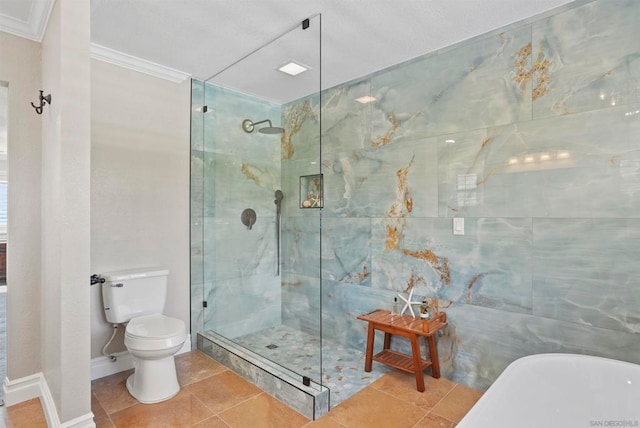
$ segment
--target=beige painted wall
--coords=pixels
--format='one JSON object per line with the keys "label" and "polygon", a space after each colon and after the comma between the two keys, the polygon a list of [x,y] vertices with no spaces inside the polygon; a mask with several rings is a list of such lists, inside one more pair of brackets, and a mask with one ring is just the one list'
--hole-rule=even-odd
{"label": "beige painted wall", "polygon": [[[182,319],[188,327],[190,322],[189,249],[190,81],[178,84],[93,59],[91,77],[91,145],[91,273],[99,274],[110,271],[140,267],[161,266],[169,269],[168,292],[165,314]],[[104,316],[99,285],[91,288],[91,358],[99,357],[112,331]],[[109,352],[124,350],[121,333],[110,347]]]}
{"label": "beige painted wall", "polygon": [[56,406],[59,419],[64,423],[90,414],[90,293],[88,282],[90,274],[90,125],[90,4],[82,0],[56,0],[42,44],[42,89],[52,94],[52,101],[40,118],[42,122],[42,318],[42,370]]}
{"label": "beige painted wall", "polygon": [[12,381],[41,371],[40,349],[41,345],[41,306],[40,283],[41,245],[40,239],[41,219],[40,189],[41,185],[41,117],[36,114],[29,103],[36,100],[41,86],[41,44],[0,31],[0,80],[8,82],[8,179],[11,184],[8,196],[8,233],[7,274],[8,291],[7,312],[7,377]]}

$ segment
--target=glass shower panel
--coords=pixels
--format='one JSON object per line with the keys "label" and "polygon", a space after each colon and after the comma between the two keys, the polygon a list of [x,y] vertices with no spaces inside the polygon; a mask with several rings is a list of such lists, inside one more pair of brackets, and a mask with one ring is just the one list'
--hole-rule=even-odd
{"label": "glass shower panel", "polygon": [[[202,331],[216,333],[300,375],[321,384],[321,353],[320,208],[301,208],[300,176],[320,175],[320,125],[318,100],[320,91],[320,16],[315,16],[203,82],[194,82],[202,92],[202,170],[201,264],[195,267],[202,268]],[[287,74],[278,69],[290,63],[307,69],[296,75]]]}
{"label": "glass shower panel", "polygon": [[205,216],[204,207],[204,157],[205,153],[204,146],[204,116],[202,110],[204,103],[204,82],[192,79],[191,110],[191,154],[190,177],[190,246],[191,298],[191,310],[192,348],[195,349],[197,345],[197,332],[204,332],[204,315],[203,311],[204,293],[204,262],[205,256],[204,245],[204,220]]}

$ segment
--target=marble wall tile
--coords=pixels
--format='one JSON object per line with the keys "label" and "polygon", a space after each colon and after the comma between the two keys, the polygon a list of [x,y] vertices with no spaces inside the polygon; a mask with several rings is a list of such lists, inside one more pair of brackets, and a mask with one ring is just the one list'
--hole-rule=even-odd
{"label": "marble wall tile", "polygon": [[462,133],[437,137],[438,155],[437,161],[438,173],[438,216],[443,217],[482,217],[487,210],[484,195],[484,182],[486,178],[485,159],[485,150],[490,141],[486,128]]}
{"label": "marble wall tile", "polygon": [[359,217],[367,217],[389,215],[396,217],[407,216],[437,216],[437,145],[435,139],[417,139],[395,144],[351,152],[346,157],[334,157],[332,153],[323,150],[323,166],[325,186],[325,206],[322,216]]}
{"label": "marble wall tile", "polygon": [[[322,283],[322,331],[323,337],[364,352],[367,338],[367,323],[357,319],[357,316],[379,308],[390,310],[396,293],[386,290],[372,289],[368,287],[351,283],[345,283],[324,279]],[[376,338],[376,351],[381,350],[382,346],[381,337]]]}
{"label": "marble wall tile", "polygon": [[248,277],[243,277],[227,280],[216,281],[212,283],[205,283],[204,291],[208,305],[204,310],[204,330],[211,330],[231,339],[277,325],[281,324],[281,290],[279,277],[271,275],[257,275]]}
{"label": "marble wall tile", "polygon": [[447,301],[502,309],[506,311],[531,313],[531,272],[532,268],[531,249],[531,219],[487,218],[465,218],[465,235],[452,235],[452,219],[409,219],[404,223],[395,248],[388,249],[388,219],[380,219],[372,221],[372,283],[374,288],[406,293],[413,288],[417,296],[428,296],[443,299],[441,305],[448,305]]}
{"label": "marble wall tile", "polygon": [[320,96],[316,94],[294,102],[281,106],[282,125],[284,128],[284,132],[279,140],[281,157],[282,162],[306,160],[310,161],[314,160],[318,161],[320,142]]}
{"label": "marble wall tile", "polygon": [[296,329],[319,337],[321,329],[320,322],[321,296],[321,288],[320,279],[316,277],[311,277],[290,273],[284,273],[282,276],[282,320],[283,324]]}
{"label": "marble wall tile", "polygon": [[637,334],[633,334],[524,314],[520,314],[475,306],[463,305],[456,305],[448,309],[449,331],[439,341],[439,349],[442,373],[446,377],[476,388],[486,389],[510,363],[521,356],[552,352],[585,354],[617,359],[634,363],[640,362],[640,343],[637,339]]}
{"label": "marble wall tile", "polygon": [[[240,279],[246,277],[257,275],[276,275],[275,230],[275,218],[260,218],[260,211],[256,210],[258,218],[251,230],[241,223],[239,214],[230,218],[222,217],[211,217],[205,219],[205,269],[212,272],[211,277],[217,280],[230,280],[236,278]],[[205,279],[209,279],[209,275],[205,272]]]}
{"label": "marble wall tile", "polygon": [[326,90],[322,94],[322,147],[323,155],[330,155],[335,158],[349,156],[352,152],[371,147],[371,103],[361,103],[356,100],[364,96],[372,96],[369,79],[350,84]]}
{"label": "marble wall tile", "polygon": [[439,216],[568,217],[613,217],[636,216],[640,215],[640,153],[635,142],[640,138],[640,114],[628,113],[640,109],[640,103],[629,106],[592,111],[559,117],[523,122],[512,125],[439,137],[438,179],[439,183]]}
{"label": "marble wall tile", "polygon": [[534,242],[534,285],[533,289],[534,315],[632,333],[640,334],[640,295],[638,288],[640,277],[640,266],[637,262],[638,246],[640,239],[640,219],[535,219],[533,224]]}
{"label": "marble wall tile", "polygon": [[[494,216],[551,217],[632,217],[640,215],[640,152],[636,143],[640,137],[640,115],[628,115],[629,107],[620,107],[521,123],[489,130],[489,142],[485,148],[484,171],[484,214]],[[640,105],[633,105],[632,109],[640,109]]]}
{"label": "marble wall tile", "polygon": [[371,263],[370,256],[371,220],[367,218],[337,218],[327,217],[322,220],[322,278],[342,282],[371,286]]}
{"label": "marble wall tile", "polygon": [[532,57],[536,71],[532,78],[533,96],[533,113],[535,118],[570,114],[582,111],[606,108],[640,101],[640,55],[638,51],[640,4],[635,0],[620,0],[616,1],[596,1],[571,9],[534,23],[532,27],[533,48]]}
{"label": "marble wall tile", "polygon": [[376,140],[381,131],[389,128],[390,116],[397,124],[394,136],[410,135],[431,136],[511,123],[529,118],[531,110],[530,92],[524,90],[521,69],[529,69],[529,59],[522,59],[521,50],[531,43],[530,27],[526,26],[519,29],[511,29],[490,37],[484,37],[460,44],[458,48],[448,50],[436,56],[432,55],[420,60],[394,67],[371,78],[371,92],[378,100],[373,104],[372,123],[372,140]]}
{"label": "marble wall tile", "polygon": [[306,212],[311,212],[310,215],[302,217],[287,217],[283,218],[281,243],[282,247],[281,264],[282,262],[282,271],[315,278],[320,278],[320,228],[321,222],[319,212],[321,211],[313,209],[302,210]]}

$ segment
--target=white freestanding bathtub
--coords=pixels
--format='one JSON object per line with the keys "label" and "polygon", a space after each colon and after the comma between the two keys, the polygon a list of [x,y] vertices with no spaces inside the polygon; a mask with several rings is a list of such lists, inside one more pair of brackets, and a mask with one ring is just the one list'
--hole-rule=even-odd
{"label": "white freestanding bathtub", "polygon": [[457,426],[457,428],[531,428],[640,427],[640,365],[592,356],[565,354],[541,354],[521,358],[510,364]]}

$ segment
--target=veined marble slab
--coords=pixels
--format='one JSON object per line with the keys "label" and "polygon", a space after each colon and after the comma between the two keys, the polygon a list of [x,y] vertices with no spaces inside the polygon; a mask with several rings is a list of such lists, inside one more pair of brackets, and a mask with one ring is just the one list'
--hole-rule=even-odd
{"label": "veined marble slab", "polygon": [[640,219],[535,219],[533,224],[534,240],[534,262],[533,313],[539,316],[631,333],[640,334],[640,266],[637,261],[640,250]]}
{"label": "veined marble slab", "polygon": [[371,282],[371,261],[370,256],[371,222],[370,218],[340,218],[324,217],[322,223],[322,262],[323,278],[341,282],[358,284],[370,286]]}
{"label": "veined marble slab", "polygon": [[449,325],[449,330],[444,337],[439,339],[439,346],[442,374],[448,378],[481,389],[487,389],[509,363],[522,356],[538,353],[558,352],[575,353],[599,356],[627,361],[637,364],[640,360],[640,342],[635,334],[611,330],[541,317],[467,305],[455,305],[447,310]]}
{"label": "veined marble slab", "polygon": [[281,293],[282,297],[282,323],[297,330],[305,332],[314,336],[319,336],[322,330],[321,323],[321,283],[319,278],[300,275],[292,273],[283,273],[281,285],[282,289]]}
{"label": "veined marble slab", "polygon": [[437,216],[437,145],[435,139],[417,139],[389,145],[355,151],[344,157],[336,157],[330,152],[323,151],[323,160],[325,187],[325,206],[322,216],[357,217],[367,217],[389,215],[396,217],[401,216]]}
{"label": "veined marble slab", "polygon": [[[640,114],[628,114],[640,110],[640,103],[632,105],[519,123],[512,125],[439,137],[439,215],[445,216],[530,217],[611,217],[640,216],[640,149],[636,143],[640,138]],[[447,145],[446,140],[456,141]]]}
{"label": "veined marble slab", "polygon": [[205,330],[211,330],[231,339],[235,337],[251,333],[272,326],[281,324],[281,301],[280,278],[270,275],[259,275],[227,280],[204,284],[204,296],[209,305],[204,310],[204,326]]}
{"label": "veined marble slab", "polygon": [[281,244],[282,252],[281,258],[282,266],[282,271],[319,279],[321,274],[320,269],[320,218],[319,214],[320,210],[314,209],[308,209],[307,211],[312,212],[308,216],[300,217],[285,217],[281,226],[282,234]]}
{"label": "veined marble slab", "polygon": [[565,11],[533,24],[533,58],[538,70],[533,77],[534,94],[533,113],[535,118],[569,114],[589,110],[606,108],[640,102],[640,50],[637,43],[640,38],[640,3],[636,0],[617,0],[613,1],[597,1]]}
{"label": "veined marble slab", "polygon": [[497,308],[507,311],[531,313],[532,228],[530,219],[498,218],[465,218],[465,235],[452,235],[452,219],[407,219],[396,248],[387,250],[388,220],[382,219],[372,221],[372,261],[373,269],[372,284],[374,288],[391,290],[407,293],[413,288],[417,296],[437,297],[442,300],[441,304],[444,308],[452,302]]}
{"label": "veined marble slab", "polygon": [[528,59],[520,60],[520,50],[531,42],[530,26],[517,29],[510,29],[494,36],[481,38],[460,44],[458,48],[448,50],[436,56],[431,54],[422,60],[396,66],[371,78],[371,93],[378,100],[373,104],[372,123],[372,141],[376,141],[389,130],[390,122],[398,122],[393,138],[433,136],[511,123],[531,118],[531,101],[530,92],[524,89],[519,74],[530,67]]}

